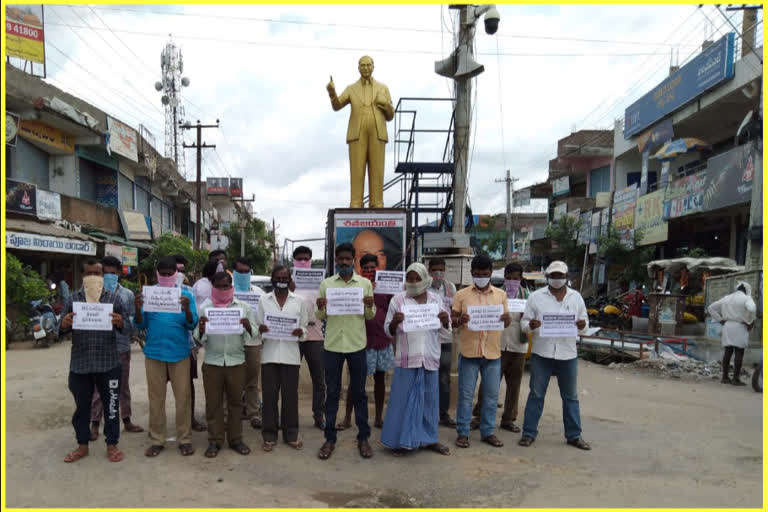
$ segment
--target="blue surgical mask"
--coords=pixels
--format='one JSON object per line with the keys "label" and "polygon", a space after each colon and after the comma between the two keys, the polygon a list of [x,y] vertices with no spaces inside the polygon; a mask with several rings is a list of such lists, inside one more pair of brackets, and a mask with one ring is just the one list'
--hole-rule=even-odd
{"label": "blue surgical mask", "polygon": [[243,273],[235,271],[233,274],[233,282],[235,291],[240,292],[248,292],[250,289],[250,281],[251,273]]}
{"label": "blue surgical mask", "polygon": [[351,276],[354,270],[353,266],[349,266],[343,267],[337,264],[335,267],[336,272],[341,276],[344,277]]}
{"label": "blue surgical mask", "polygon": [[116,274],[108,273],[104,275],[104,288],[111,292],[115,291],[118,283],[118,275]]}

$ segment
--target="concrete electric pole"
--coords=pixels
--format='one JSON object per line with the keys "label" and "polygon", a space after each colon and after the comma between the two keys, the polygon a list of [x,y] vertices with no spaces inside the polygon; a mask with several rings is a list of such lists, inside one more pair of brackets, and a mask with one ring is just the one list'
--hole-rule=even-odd
{"label": "concrete electric pole", "polygon": [[511,261],[512,247],[512,221],[511,217],[512,213],[512,201],[514,190],[514,183],[520,179],[518,178],[512,178],[508,169],[506,172],[506,178],[502,179],[496,179],[495,182],[500,183],[505,183],[506,193],[506,226],[507,234],[505,250],[505,262],[507,263]]}
{"label": "concrete electric pole", "polygon": [[183,145],[184,148],[196,148],[196,200],[197,204],[196,213],[196,221],[195,248],[199,250],[201,245],[201,224],[202,190],[201,175],[202,153],[202,148],[215,148],[215,145],[208,145],[201,141],[202,128],[219,128],[219,120],[217,119],[215,125],[202,125],[198,119],[196,125],[192,125],[187,122],[179,127],[186,129],[196,128],[197,135],[196,140],[196,144]]}
{"label": "concrete electric pole", "polygon": [[471,100],[472,84],[470,80],[484,71],[484,67],[473,60],[475,26],[477,21],[483,14],[486,34],[495,34],[498,29],[500,16],[494,5],[451,5],[449,9],[459,9],[459,39],[458,46],[448,58],[435,62],[435,73],[454,80],[456,89],[454,144],[454,200],[453,233],[463,233],[466,214],[467,182],[472,105]]}

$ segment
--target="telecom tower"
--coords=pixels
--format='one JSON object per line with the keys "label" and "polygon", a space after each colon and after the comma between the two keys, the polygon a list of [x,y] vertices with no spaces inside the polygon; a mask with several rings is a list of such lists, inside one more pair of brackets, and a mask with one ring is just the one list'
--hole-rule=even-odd
{"label": "telecom tower", "polygon": [[185,112],[182,101],[181,92],[182,87],[187,87],[190,83],[189,78],[181,76],[183,72],[183,60],[181,48],[176,46],[171,38],[161,53],[161,60],[162,80],[155,83],[155,90],[163,92],[161,101],[165,109],[165,157],[173,159],[179,172],[186,178],[186,170],[183,146],[183,138],[178,126],[183,123]]}

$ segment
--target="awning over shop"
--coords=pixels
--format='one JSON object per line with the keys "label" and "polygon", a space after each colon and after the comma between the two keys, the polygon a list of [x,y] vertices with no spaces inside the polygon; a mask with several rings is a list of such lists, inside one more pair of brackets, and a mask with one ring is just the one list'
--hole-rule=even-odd
{"label": "awning over shop", "polygon": [[88,255],[96,255],[98,239],[73,231],[65,229],[49,224],[40,223],[30,220],[6,219],[6,248],[13,249]]}
{"label": "awning over shop", "polygon": [[152,237],[149,224],[145,215],[140,212],[129,210],[118,210],[121,222],[126,239],[131,241],[142,240],[152,241]]}
{"label": "awning over shop", "polygon": [[141,249],[149,250],[153,250],[153,245],[135,240],[127,240],[123,238],[98,231],[94,231],[87,233],[91,236],[112,244],[125,245]]}

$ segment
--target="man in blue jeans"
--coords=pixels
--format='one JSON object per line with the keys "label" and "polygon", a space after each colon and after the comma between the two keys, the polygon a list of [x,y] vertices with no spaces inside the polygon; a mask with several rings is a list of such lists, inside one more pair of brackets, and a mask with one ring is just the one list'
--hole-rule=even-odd
{"label": "man in blue jeans", "polygon": [[[452,315],[455,323],[460,329],[460,353],[458,367],[459,374],[457,416],[457,438],[454,444],[461,448],[468,448],[472,403],[478,376],[481,375],[481,391],[482,397],[480,433],[482,441],[494,447],[503,447],[503,442],[494,435],[498,395],[500,386],[501,356],[500,346],[502,330],[510,325],[511,318],[508,312],[506,293],[490,284],[493,263],[487,255],[478,255],[473,258],[471,265],[473,286],[465,288],[456,293],[452,305]],[[488,330],[478,330],[477,321],[481,315],[491,317],[487,319]]]}
{"label": "man in blue jeans", "polygon": [[578,359],[577,354],[577,335],[549,337],[541,331],[543,315],[562,315],[560,319],[572,317],[577,329],[582,332],[588,327],[588,316],[583,299],[579,293],[567,286],[567,265],[561,261],[553,261],[545,271],[549,285],[532,293],[527,302],[521,325],[523,333],[533,332],[533,343],[530,364],[530,391],[525,410],[522,439],[517,444],[527,447],[533,444],[538,433],[538,424],[543,411],[545,397],[550,379],[553,375],[557,377],[562,402],[564,427],[567,444],[583,450],[591,450],[590,445],[582,439],[577,384]]}

